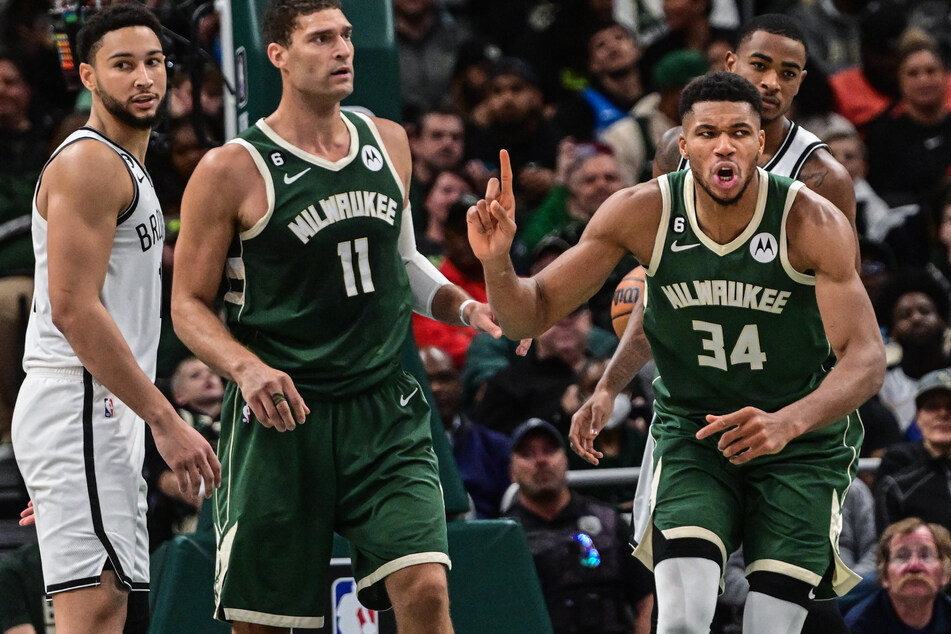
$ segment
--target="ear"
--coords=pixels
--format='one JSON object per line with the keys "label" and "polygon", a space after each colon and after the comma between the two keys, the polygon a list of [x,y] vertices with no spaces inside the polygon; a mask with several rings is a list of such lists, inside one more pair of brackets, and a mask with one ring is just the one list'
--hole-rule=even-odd
{"label": "ear", "polygon": [[95,74],[95,70],[92,64],[82,62],[79,66],[79,75],[82,83],[87,90],[94,93],[96,87]]}
{"label": "ear", "polygon": [[268,44],[266,51],[268,58],[272,64],[279,69],[282,69],[286,59],[287,49],[280,44],[272,42]]}
{"label": "ear", "polygon": [[[681,133],[678,140],[678,143],[681,156],[689,161],[689,158],[686,147],[686,141],[684,133]],[[761,151],[762,149],[762,143],[761,145]]]}
{"label": "ear", "polygon": [[730,72],[734,72],[737,64],[738,59],[734,51],[728,51],[725,56],[725,64],[726,70]]}
{"label": "ear", "polygon": [[800,73],[799,80],[799,84],[797,88],[796,95],[798,95],[799,90],[801,87],[808,73],[808,71],[804,70]]}
{"label": "ear", "polygon": [[759,132],[759,155],[763,154],[765,150],[765,131],[761,129]]}

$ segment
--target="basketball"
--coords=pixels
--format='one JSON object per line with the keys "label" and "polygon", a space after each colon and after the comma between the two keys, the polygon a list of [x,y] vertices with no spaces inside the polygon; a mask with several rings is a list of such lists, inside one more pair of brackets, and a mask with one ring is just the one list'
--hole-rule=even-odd
{"label": "basketball", "polygon": [[614,291],[611,307],[611,315],[613,328],[618,337],[622,337],[633,309],[643,302],[643,296],[646,289],[646,271],[641,265],[632,270],[623,278]]}

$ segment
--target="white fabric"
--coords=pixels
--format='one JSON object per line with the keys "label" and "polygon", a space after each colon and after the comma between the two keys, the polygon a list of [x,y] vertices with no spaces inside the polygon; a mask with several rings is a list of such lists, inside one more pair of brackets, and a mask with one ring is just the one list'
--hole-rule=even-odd
{"label": "white fabric", "polygon": [[432,301],[439,288],[450,283],[440,271],[424,256],[417,251],[414,232],[411,207],[408,203],[402,212],[402,222],[399,237],[398,248],[406,268],[414,300],[414,311],[432,319]]}
{"label": "white fabric", "polygon": [[654,566],[654,570],[658,607],[657,634],[708,634],[715,610],[720,578],[720,567],[716,562],[703,558],[685,558],[665,559]]}
{"label": "white fabric", "polygon": [[753,591],[748,594],[743,619],[743,633],[748,634],[800,634],[809,611],[802,606],[761,593]]}
{"label": "white fabric", "polygon": [[[14,452],[34,507],[45,583],[49,593],[96,585],[107,560],[132,589],[145,589],[149,579],[148,537],[146,524],[147,486],[141,474],[144,455],[144,422],[116,397],[91,378],[87,395],[82,368],[30,370],[21,388],[12,424]],[[101,533],[97,534],[94,518],[101,526]]]}
{"label": "white fabric", "polygon": [[[130,154],[95,131],[84,127],[69,136],[53,155],[72,143],[92,139],[109,146],[120,156],[128,168],[137,196],[130,215],[119,219],[100,298],[145,374],[154,380],[161,323],[161,282],[160,273],[164,236],[164,221],[160,205],[148,174]],[[76,367],[81,365],[65,336],[53,325],[48,282],[47,223],[39,214],[34,196],[32,219],[33,245],[36,258],[34,300],[27,330],[23,369]]]}

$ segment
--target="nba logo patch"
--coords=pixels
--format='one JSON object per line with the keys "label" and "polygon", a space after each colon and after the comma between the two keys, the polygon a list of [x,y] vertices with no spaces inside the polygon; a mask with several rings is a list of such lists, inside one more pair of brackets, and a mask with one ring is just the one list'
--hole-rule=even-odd
{"label": "nba logo patch", "polygon": [[334,581],[331,589],[333,610],[333,633],[338,634],[379,634],[378,613],[361,605],[357,599],[356,584],[354,578],[339,578]]}
{"label": "nba logo patch", "polygon": [[251,415],[251,411],[249,406],[246,402],[242,409],[242,422],[246,424],[250,423]]}
{"label": "nba logo patch", "polygon": [[113,401],[110,397],[104,398],[104,418],[112,418],[114,415],[114,406]]}

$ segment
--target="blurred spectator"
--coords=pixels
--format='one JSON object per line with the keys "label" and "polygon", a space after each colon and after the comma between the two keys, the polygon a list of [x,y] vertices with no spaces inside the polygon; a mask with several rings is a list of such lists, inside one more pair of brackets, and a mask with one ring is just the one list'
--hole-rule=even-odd
{"label": "blurred spectator", "polygon": [[824,139],[833,155],[847,170],[852,179],[856,201],[856,224],[860,237],[864,237],[874,242],[884,242],[892,230],[902,226],[907,219],[920,211],[918,205],[905,205],[893,209],[875,191],[865,178],[868,171],[868,151],[859,134],[850,125],[849,128],[827,135]]}
{"label": "blurred spectator", "polygon": [[508,151],[513,171],[515,194],[527,202],[519,208],[524,209],[538,204],[548,192],[554,178],[557,150],[561,135],[554,125],[543,115],[544,102],[538,77],[528,63],[518,58],[501,58],[494,64],[491,75],[487,105],[490,123],[484,127],[470,125],[466,133],[465,152],[467,158],[480,160],[489,171],[498,171],[499,151],[504,148]]}
{"label": "blurred spectator", "polygon": [[733,41],[734,35],[732,31],[713,26],[710,17],[712,0],[666,0],[663,4],[663,8],[667,31],[647,47],[640,62],[642,77],[648,92],[657,91],[657,86],[654,81],[653,70],[664,56],[673,51],[681,49],[691,49],[705,54],[713,41]]}
{"label": "blurred spectator", "polygon": [[[192,117],[184,116],[169,121],[166,133],[154,136],[153,145],[147,159],[147,168],[152,179],[166,218],[178,217],[183,193],[186,185],[199,161],[209,149],[200,142],[198,134],[195,129]],[[214,135],[213,127],[207,123],[202,131],[206,137]]]}
{"label": "blurred spectator", "polygon": [[879,393],[882,402],[894,412],[902,429],[907,431],[915,415],[914,398],[918,388],[918,380],[929,372],[951,366],[951,339],[947,327],[949,300],[941,287],[924,271],[914,271],[894,275],[883,289],[876,305],[877,320],[891,339],[886,349],[888,364],[884,383]]}
{"label": "blurred spectator", "polygon": [[543,237],[550,234],[559,234],[563,237],[569,234],[578,237],[596,210],[609,196],[632,183],[623,178],[619,164],[608,146],[592,144],[576,144],[565,139],[560,146],[556,179],[549,194],[525,222],[519,239],[527,252],[533,251]]}
{"label": "blurred spectator", "polygon": [[930,262],[927,268],[950,295],[951,293],[951,176],[945,179],[928,205],[929,231],[931,238],[931,245]]}
{"label": "blurred spectator", "polygon": [[[452,283],[459,285],[473,298],[481,302],[487,301],[486,289],[481,264],[475,256],[468,241],[466,215],[468,208],[477,202],[477,197],[465,194],[450,206],[446,218],[444,238],[445,257],[439,267],[440,272]],[[435,346],[444,350],[450,355],[456,368],[462,367],[471,341],[476,333],[471,328],[446,324],[428,318],[422,315],[413,314],[413,331],[418,347]]]}
{"label": "blurred spectator", "polygon": [[555,634],[647,634],[650,630],[650,618],[653,602],[651,577],[645,567],[631,557],[628,542],[629,527],[613,509],[585,499],[571,492],[565,483],[568,462],[563,438],[555,428],[544,420],[533,418],[521,424],[514,432],[512,442],[511,475],[518,488],[516,500],[506,514],[519,520],[526,534]]}
{"label": "blurred spectator", "polygon": [[498,518],[502,497],[510,484],[509,469],[509,439],[474,422],[460,410],[461,385],[458,371],[446,351],[432,346],[422,346],[418,351],[432,390],[435,406],[441,418],[466,490],[470,497],[477,517],[483,519]]}
{"label": "blurred spectator", "polygon": [[424,224],[417,228],[417,248],[419,252],[433,259],[440,260],[445,253],[445,227],[450,206],[466,194],[475,194],[475,188],[463,172],[452,169],[445,169],[438,172],[424,199],[423,208],[425,213]]}
{"label": "blurred spectator", "polygon": [[[649,43],[664,33],[666,29],[664,18],[664,0],[614,0],[614,18],[636,34],[638,41]],[[736,30],[741,22],[740,8],[735,0],[711,0],[710,24],[725,30]],[[771,4],[782,5],[790,4],[793,0],[773,0],[773,2],[758,1],[755,14],[783,10],[780,8],[772,8]]]}
{"label": "blurred spectator", "polygon": [[491,67],[500,54],[498,47],[477,39],[463,43],[459,50],[456,64],[451,79],[451,106],[461,113],[466,120],[480,126],[488,125],[489,121],[486,102]]}
{"label": "blurred spectator", "polygon": [[927,524],[916,518],[909,518],[887,527],[878,543],[877,568],[881,589],[851,610],[845,617],[852,634],[938,634],[951,631],[951,598],[942,590],[948,583],[951,572],[951,536],[945,528],[932,524]]}
{"label": "blurred spectator", "polygon": [[840,114],[835,111],[836,107],[835,95],[830,84],[829,77],[820,66],[811,65],[811,58],[807,61],[808,71],[804,77],[795,100],[791,105],[788,117],[823,139],[835,133],[855,131],[855,126]]}
{"label": "blurred spectator", "polygon": [[637,63],[640,56],[640,51],[632,35],[618,23],[608,22],[589,37],[587,44],[587,62],[585,79],[579,89],[559,102],[554,117],[554,122],[562,132],[578,141],[591,141],[611,124],[626,117],[629,111],[644,94]]}
{"label": "blurred spectator", "polygon": [[463,43],[470,38],[470,30],[437,5],[435,0],[393,0],[393,10],[400,70],[401,95],[404,107],[414,107],[426,110],[444,104],[449,94],[450,81],[456,62],[456,52]]}
{"label": "blurred spectator", "polygon": [[600,139],[614,150],[628,185],[650,180],[652,173],[652,163],[656,149],[666,131],[680,124],[678,109],[680,93],[685,85],[692,79],[706,73],[709,68],[707,58],[697,51],[679,50],[667,53],[653,70],[655,92],[648,94],[635,104],[627,116],[609,127],[600,135]]}
{"label": "blurred spectator", "polygon": [[413,160],[410,193],[410,200],[414,213],[414,223],[418,230],[425,225],[425,214],[423,214],[423,202],[434,182],[439,171],[461,168],[464,146],[465,125],[463,117],[456,111],[446,108],[436,108],[425,112],[420,116],[418,125],[409,136]]}
{"label": "blurred spectator", "polygon": [[869,159],[868,182],[891,206],[921,202],[921,194],[935,189],[951,167],[951,116],[945,102],[948,97],[948,74],[934,41],[922,32],[909,31],[902,39],[899,53],[898,82],[901,101],[899,107],[870,122],[866,130],[866,143]]}
{"label": "blurred spectator", "polygon": [[810,57],[826,73],[830,74],[860,64],[860,47],[859,15],[862,9],[868,4],[867,0],[820,0],[810,3],[800,3],[790,13],[798,20],[807,37]]}
{"label": "blurred spectator", "polygon": [[475,419],[490,429],[509,434],[520,422],[533,417],[543,418],[553,423],[567,436],[572,412],[563,412],[561,398],[567,388],[578,380],[578,376],[588,359],[588,338],[592,331],[591,313],[586,306],[582,306],[553,325],[538,337],[526,356],[518,358],[487,381],[485,392],[475,412]]}
{"label": "blurred spectator", "polygon": [[[859,244],[861,264],[860,269],[860,278],[874,306],[878,303],[881,293],[886,287],[895,269],[895,261],[893,253],[888,245],[860,237]],[[887,335],[887,330],[882,333]],[[881,327],[881,320],[878,321]]]}
{"label": "blurred spectator", "polygon": [[899,520],[915,516],[951,529],[951,432],[951,369],[942,369],[926,374],[919,382],[915,399],[917,424],[923,436],[921,440],[892,446],[885,452],[876,475],[876,521],[879,531]]}
{"label": "blurred spectator", "polygon": [[898,59],[898,41],[908,23],[905,9],[894,0],[884,0],[869,3],[859,17],[860,47],[861,65],[846,68],[834,73],[829,79],[836,97],[837,111],[855,125],[860,128],[890,108],[899,98],[897,77]]}
{"label": "blurred spectator", "polygon": [[[155,550],[160,544],[178,534],[194,532],[197,526],[199,509],[193,506],[180,491],[176,477],[157,451],[151,432],[146,432],[146,453],[143,470],[143,474],[149,486],[149,500],[148,523],[150,552]],[[220,430],[220,416],[224,391],[222,379],[200,360],[190,356],[177,365],[170,384],[171,399],[181,417],[196,429],[213,447],[217,447]]]}

